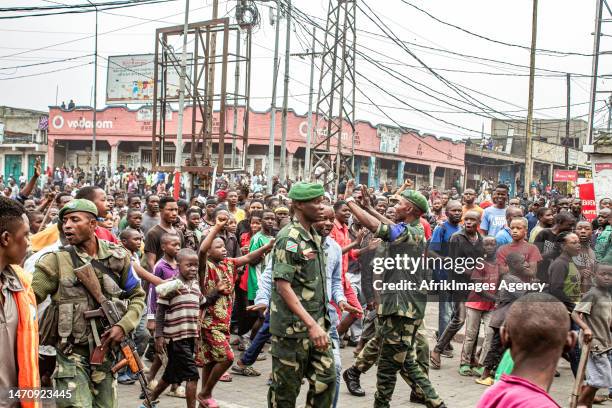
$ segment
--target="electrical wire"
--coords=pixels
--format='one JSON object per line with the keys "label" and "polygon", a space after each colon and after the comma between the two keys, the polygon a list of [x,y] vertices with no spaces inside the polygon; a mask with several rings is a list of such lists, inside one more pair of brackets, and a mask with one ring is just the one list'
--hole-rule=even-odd
{"label": "electrical wire", "polygon": [[[490,112],[503,113],[494,109],[488,110],[490,111],[483,110],[479,112],[468,111],[456,105],[450,103],[445,99],[441,99],[434,96],[416,87],[409,83],[406,84],[413,87],[419,91],[424,93],[429,96],[434,98],[439,101],[450,105],[463,110],[466,113],[471,113],[478,114],[489,119],[495,120],[499,120],[501,119],[485,114]],[[441,94],[444,98],[448,98],[453,99],[459,101],[454,97],[436,91],[429,87],[421,83],[418,84],[422,85],[426,87],[431,91]],[[414,110],[417,111],[429,112],[428,110],[415,108]],[[451,126],[462,128],[462,126],[453,123]],[[369,58],[366,54],[361,54],[364,59],[368,59]],[[509,102],[503,101],[504,102],[511,104],[515,106],[519,106]],[[474,132],[479,133],[481,132],[479,131],[470,130]],[[512,125],[512,123],[506,121],[507,124]],[[447,120],[447,124],[451,124],[451,122]],[[557,128],[552,128],[548,130],[554,130]],[[308,32],[306,28],[302,28],[307,32]],[[520,116],[516,118],[522,119]],[[401,79],[396,77],[396,79],[402,80]],[[406,79],[411,80],[411,79],[406,77]],[[360,54],[358,51],[357,54]],[[401,81],[405,83],[405,81]]]}
{"label": "electrical wire", "polygon": [[56,63],[69,61],[83,58],[92,56],[95,54],[87,54],[83,55],[74,57],[55,60],[43,62],[28,64],[15,66],[5,67],[0,67],[0,71],[3,70],[15,69],[31,67],[36,66],[52,64]]}
{"label": "electrical wire", "polygon": [[[21,52],[10,54],[0,56],[0,59],[26,54],[33,52],[38,51],[49,49],[58,46],[72,43],[96,37],[95,34],[92,34],[84,37],[47,45],[42,47],[31,49],[27,49]],[[160,20],[152,20],[146,19],[145,22],[138,23],[126,26],[121,27],[104,32],[98,34],[99,37],[110,33],[113,33],[153,22],[162,21]],[[161,18],[168,18],[177,16],[185,14],[183,12],[178,12]],[[210,4],[205,6],[199,7],[190,11],[195,11],[210,7]]]}
{"label": "electrical wire", "polygon": [[121,5],[104,7],[98,10],[92,8],[84,9],[78,9],[74,10],[62,11],[51,13],[41,13],[25,15],[0,16],[0,20],[9,20],[25,18],[32,17],[39,17],[60,15],[77,14],[89,13],[98,11],[101,12],[108,10],[120,9],[139,6],[146,5],[151,5],[155,4],[171,2],[177,0],[144,0],[147,2],[135,3],[136,4],[128,3]]}
{"label": "electrical wire", "polygon": [[[530,51],[531,47],[518,44],[515,44],[495,39],[473,32],[462,27],[443,20],[437,17],[425,10],[406,0],[399,0],[403,3],[413,8],[426,15],[430,18],[444,25],[448,26],[472,36],[497,44],[512,47],[518,48]],[[593,54],[589,54],[577,52],[571,52],[552,50],[548,49],[536,48],[536,52],[548,54],[550,56],[582,56],[593,57]]]}
{"label": "electrical wire", "polygon": [[62,72],[68,70],[77,68],[93,64],[93,62],[90,62],[73,66],[58,69],[49,71],[36,73],[6,78],[0,78],[0,81],[11,80],[39,76],[58,72]]}

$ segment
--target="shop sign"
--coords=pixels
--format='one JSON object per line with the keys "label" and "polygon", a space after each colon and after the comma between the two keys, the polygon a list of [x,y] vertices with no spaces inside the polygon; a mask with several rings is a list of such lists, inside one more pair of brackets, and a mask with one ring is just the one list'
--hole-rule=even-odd
{"label": "shop sign", "polygon": [[554,169],[553,180],[555,182],[575,182],[577,181],[578,173],[576,170],[562,170],[556,169],[555,171]]}

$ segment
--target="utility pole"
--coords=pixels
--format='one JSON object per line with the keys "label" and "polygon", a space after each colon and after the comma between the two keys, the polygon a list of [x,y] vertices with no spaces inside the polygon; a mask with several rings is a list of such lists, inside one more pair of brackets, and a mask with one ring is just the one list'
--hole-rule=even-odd
{"label": "utility pole", "polygon": [[[238,107],[238,100],[237,96],[239,92],[240,66],[240,30],[236,30],[236,55],[235,76],[233,110],[233,128],[232,141],[231,164],[231,168],[236,168],[236,151],[237,131],[238,117],[237,119]],[[246,149],[246,146],[242,147]]]}
{"label": "utility pole", "polygon": [[[183,45],[181,61],[181,69],[179,83],[179,105],[177,129],[177,142],[175,154],[175,160],[174,183],[173,194],[174,198],[178,200],[182,183],[181,182],[181,172],[183,145],[182,137],[183,133],[184,108],[185,98],[185,85],[186,71],[187,49],[188,24],[189,4],[189,0],[186,0],[183,34]],[[188,195],[187,200],[191,199]]]}
{"label": "utility pole", "polygon": [[535,70],[535,57],[537,33],[537,16],[538,0],[533,0],[532,23],[532,33],[530,59],[529,86],[528,105],[526,137],[525,178],[524,189],[529,195],[531,186],[533,168],[532,151],[532,143],[533,111],[534,90]]}
{"label": "utility pole", "polygon": [[565,140],[563,144],[565,145],[565,168],[569,170],[569,147],[570,133],[571,111],[571,101],[570,103],[571,97],[571,74],[567,72],[566,77],[566,95],[567,99],[565,131]]}
{"label": "utility pole", "polygon": [[596,15],[595,20],[594,43],[593,48],[592,71],[590,95],[590,102],[588,123],[587,130],[587,144],[592,145],[593,141],[593,137],[594,115],[596,98],[599,56],[601,33],[602,14],[603,2],[605,0],[596,0]]}
{"label": "utility pole", "polygon": [[275,41],[273,64],[273,74],[272,95],[270,111],[270,124],[269,145],[268,164],[267,187],[267,193],[272,194],[272,180],[274,169],[275,132],[276,112],[276,92],[279,63],[278,58],[280,26],[279,27],[280,13],[280,4],[279,0],[276,0]]}
{"label": "utility pole", "polygon": [[[205,158],[209,159],[209,164],[212,163],[212,157],[205,157],[209,154],[212,155],[212,138],[213,120],[215,75],[216,59],[216,32],[207,33],[207,40],[209,39],[207,52],[208,58],[208,80],[206,86],[206,95],[205,99],[206,103],[205,134],[205,141],[204,152]],[[213,0],[212,19],[215,20],[218,18],[218,0]],[[223,157],[224,147],[220,144],[219,144],[218,157]],[[223,163],[218,163],[218,167],[224,168]],[[214,180],[216,177],[216,169],[213,175]]]}
{"label": "utility pole", "polygon": [[314,69],[315,65],[314,63],[315,59],[316,35],[316,28],[313,28],[313,35],[311,51],[311,68],[310,73],[309,94],[308,111],[308,115],[307,124],[308,122],[307,135],[305,157],[304,180],[310,180],[311,174],[311,145],[313,129],[312,122],[312,108],[314,88]]}
{"label": "utility pole", "polygon": [[286,8],[286,37],[285,52],[284,87],[282,114],[282,128],[280,158],[280,179],[281,183],[285,184],[287,177],[286,150],[287,123],[288,107],[289,78],[290,56],[291,18],[291,0],[287,0]]}
{"label": "utility pole", "polygon": [[95,9],[95,34],[94,57],[94,79],[93,102],[93,113],[92,136],[92,144],[91,165],[92,167],[91,184],[93,186],[95,182],[96,164],[96,145],[97,123],[97,90],[98,46],[98,7],[89,0],[88,1]]}
{"label": "utility pole", "polygon": [[612,110],[612,97],[611,95],[608,99],[607,104],[608,109],[608,113],[607,132],[609,133],[611,128]]}

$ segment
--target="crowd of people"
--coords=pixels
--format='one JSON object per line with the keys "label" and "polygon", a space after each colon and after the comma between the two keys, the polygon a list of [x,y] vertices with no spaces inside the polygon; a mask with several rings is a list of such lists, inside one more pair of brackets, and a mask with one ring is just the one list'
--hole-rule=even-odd
{"label": "crowd of people", "polygon": [[[33,178],[9,185],[0,198],[0,321],[7,329],[0,332],[0,389],[46,387],[71,391],[56,398],[57,406],[118,406],[116,383],[131,385],[139,379],[130,366],[113,373],[116,355],[110,352],[94,363],[96,351],[114,347],[129,336],[146,363],[147,406],[152,406],[168,387],[170,395],[186,398],[187,407],[219,407],[214,394],[217,382],[262,375],[253,364],[271,354],[268,402],[272,407],[294,407],[303,381],[309,382],[306,407],[336,407],[342,382],[354,397],[366,396],[360,377],[377,365],[374,407],[390,407],[398,372],[411,388],[410,401],[432,407],[447,406],[428,377],[456,352],[451,341],[466,326],[457,371],[484,387],[478,407],[559,407],[548,393],[561,357],[569,361],[574,376],[587,378],[575,397],[582,408],[612,397],[612,297],[612,200],[600,200],[597,219],[590,221],[583,216],[580,199],[566,196],[510,197],[508,186],[502,183],[477,191],[454,186],[448,191],[431,187],[414,190],[411,180],[398,187],[385,184],[379,191],[346,179],[334,197],[318,183],[295,182],[285,186],[274,177],[272,193],[267,193],[263,175],[217,178],[214,191],[197,191],[189,201],[173,197],[172,175],[143,171],[99,172],[93,185],[78,168],[49,170],[43,175],[38,163]],[[112,300],[122,312],[117,322],[105,328],[88,313],[100,307],[100,300],[85,289],[77,273],[89,266],[96,273],[104,299]],[[438,309],[433,348],[424,324],[426,306]],[[411,269],[387,261],[407,258],[425,260]],[[340,348],[354,347],[354,361],[341,361]]]}

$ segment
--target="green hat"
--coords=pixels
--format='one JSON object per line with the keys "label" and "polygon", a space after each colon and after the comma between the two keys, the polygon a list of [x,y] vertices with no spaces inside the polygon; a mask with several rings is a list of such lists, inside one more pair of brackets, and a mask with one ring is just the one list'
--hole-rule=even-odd
{"label": "green hat", "polygon": [[96,218],[98,215],[98,211],[96,205],[92,201],[85,199],[75,199],[66,204],[59,212],[58,217],[60,221],[63,219],[64,215],[75,212],[87,212],[93,214]]}
{"label": "green hat", "polygon": [[426,199],[423,194],[417,191],[413,190],[404,190],[401,194],[401,196],[409,201],[418,208],[424,213],[426,213],[430,210]]}
{"label": "green hat", "polygon": [[298,183],[293,184],[288,194],[289,198],[296,201],[309,201],[324,195],[325,193],[323,186],[319,184],[315,183],[298,182]]}

